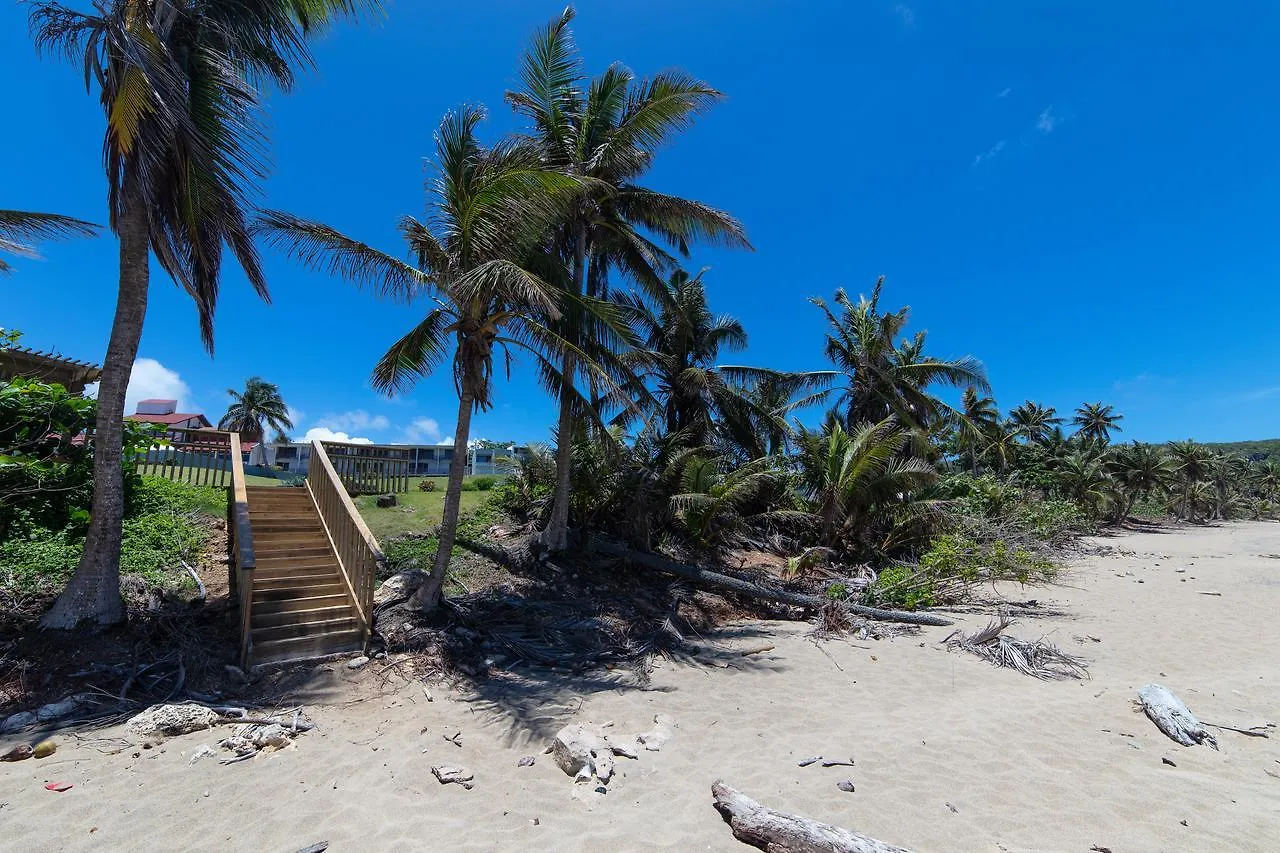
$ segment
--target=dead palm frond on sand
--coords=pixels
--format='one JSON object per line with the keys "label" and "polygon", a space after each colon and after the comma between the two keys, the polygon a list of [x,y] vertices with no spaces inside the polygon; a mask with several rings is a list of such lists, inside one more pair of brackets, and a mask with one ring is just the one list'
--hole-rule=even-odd
{"label": "dead palm frond on sand", "polygon": [[993,621],[985,628],[968,636],[956,630],[944,640],[949,649],[960,649],[982,657],[995,666],[1012,668],[1024,674],[1043,680],[1080,679],[1089,677],[1084,659],[1066,653],[1052,643],[1042,638],[1032,641],[1021,640],[1004,633],[1005,629],[1015,623],[1003,613],[997,621]]}

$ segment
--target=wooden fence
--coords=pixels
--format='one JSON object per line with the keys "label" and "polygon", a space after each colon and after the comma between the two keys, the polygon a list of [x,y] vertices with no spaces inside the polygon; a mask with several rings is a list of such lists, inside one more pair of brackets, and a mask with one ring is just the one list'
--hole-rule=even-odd
{"label": "wooden fence", "polygon": [[[407,493],[409,489],[411,454],[411,449],[391,446],[351,444],[325,441],[322,445],[334,470],[349,494],[354,495],[364,494]],[[311,465],[316,462],[313,454]]]}
{"label": "wooden fence", "polygon": [[135,456],[134,462],[136,473],[162,477],[192,484],[222,488],[232,485],[232,458],[241,459],[239,441],[232,442],[233,433],[210,429],[168,429],[162,435],[168,442],[149,447]]}

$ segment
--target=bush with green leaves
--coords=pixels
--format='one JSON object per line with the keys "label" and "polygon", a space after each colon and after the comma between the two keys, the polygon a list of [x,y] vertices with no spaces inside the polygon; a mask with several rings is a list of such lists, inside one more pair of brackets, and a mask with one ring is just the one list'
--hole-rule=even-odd
{"label": "bush with green leaves", "polygon": [[885,568],[869,591],[870,598],[878,603],[904,607],[910,609],[962,601],[975,585],[1000,581],[1009,581],[1026,584],[1051,580],[1058,574],[1059,566],[1045,550],[1028,543],[1002,538],[982,538],[963,531],[937,536],[914,564],[901,563]]}
{"label": "bush with green leaves", "polygon": [[[121,574],[140,577],[153,586],[184,588],[192,584],[181,562],[197,563],[211,536],[210,519],[225,517],[226,491],[146,476],[126,480],[126,511],[123,526]],[[0,543],[0,587],[22,594],[50,594],[58,592],[75,571],[84,543],[84,524],[78,515],[60,529],[44,526],[34,515],[24,512],[12,516],[9,535]],[[87,518],[87,510],[78,511]]]}
{"label": "bush with green leaves", "polygon": [[491,491],[499,481],[498,477],[486,475],[472,477],[469,482],[474,489],[480,491]]}

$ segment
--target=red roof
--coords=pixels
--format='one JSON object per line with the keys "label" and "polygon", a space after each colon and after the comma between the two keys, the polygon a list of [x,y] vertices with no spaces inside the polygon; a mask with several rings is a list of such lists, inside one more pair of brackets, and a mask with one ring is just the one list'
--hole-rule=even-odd
{"label": "red roof", "polygon": [[203,414],[193,413],[149,414],[135,414],[125,415],[125,419],[145,423],[173,425],[197,418],[204,426],[212,426]]}

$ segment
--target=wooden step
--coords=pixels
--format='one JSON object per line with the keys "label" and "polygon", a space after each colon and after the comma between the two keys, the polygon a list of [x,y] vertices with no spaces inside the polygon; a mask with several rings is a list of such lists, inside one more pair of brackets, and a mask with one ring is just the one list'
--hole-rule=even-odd
{"label": "wooden step", "polygon": [[316,559],[308,562],[299,562],[286,565],[258,565],[255,570],[254,578],[273,578],[287,576],[321,574],[340,575],[340,570],[336,561],[332,559]]}
{"label": "wooden step", "polygon": [[279,626],[319,622],[336,619],[355,618],[355,610],[345,598],[339,603],[328,606],[320,606],[294,610],[283,610],[272,612],[263,612],[255,608],[252,617],[252,626],[254,630]]}
{"label": "wooden step", "polygon": [[347,586],[340,581],[313,583],[302,583],[295,579],[289,579],[286,583],[278,585],[267,582],[265,586],[254,585],[253,596],[253,606],[255,610],[260,602],[310,598],[318,596],[347,595]]}
{"label": "wooden step", "polygon": [[280,625],[252,629],[253,643],[257,645],[274,640],[333,635],[343,635],[358,630],[357,620],[352,616],[324,620]]}
{"label": "wooden step", "polygon": [[263,565],[264,561],[305,559],[318,557],[324,559],[333,558],[333,554],[326,538],[323,544],[311,544],[300,547],[290,546],[283,547],[263,548],[258,547],[256,541],[254,550],[256,560],[258,565]]}
{"label": "wooden step", "polygon": [[281,614],[303,612],[314,610],[324,610],[337,607],[350,607],[350,600],[345,585],[340,593],[313,595],[289,596],[273,598],[255,598],[252,607],[252,618],[265,618]]}
{"label": "wooden step", "polygon": [[267,552],[317,548],[328,545],[328,538],[323,530],[307,532],[297,531],[290,532],[270,531],[260,534],[256,529],[253,533],[255,554],[261,554]]}
{"label": "wooden step", "polygon": [[362,638],[358,630],[344,632],[285,639],[275,639],[253,644],[252,655],[254,664],[274,663],[304,659],[359,650],[362,646]]}
{"label": "wooden step", "polygon": [[253,587],[255,593],[259,592],[297,589],[333,585],[345,588],[341,576],[336,572],[318,572],[309,574],[289,574],[261,577],[255,576]]}
{"label": "wooden step", "polygon": [[330,570],[301,573],[288,573],[269,575],[254,575],[254,590],[276,590],[296,586],[318,586],[343,582],[342,578],[338,572]]}

